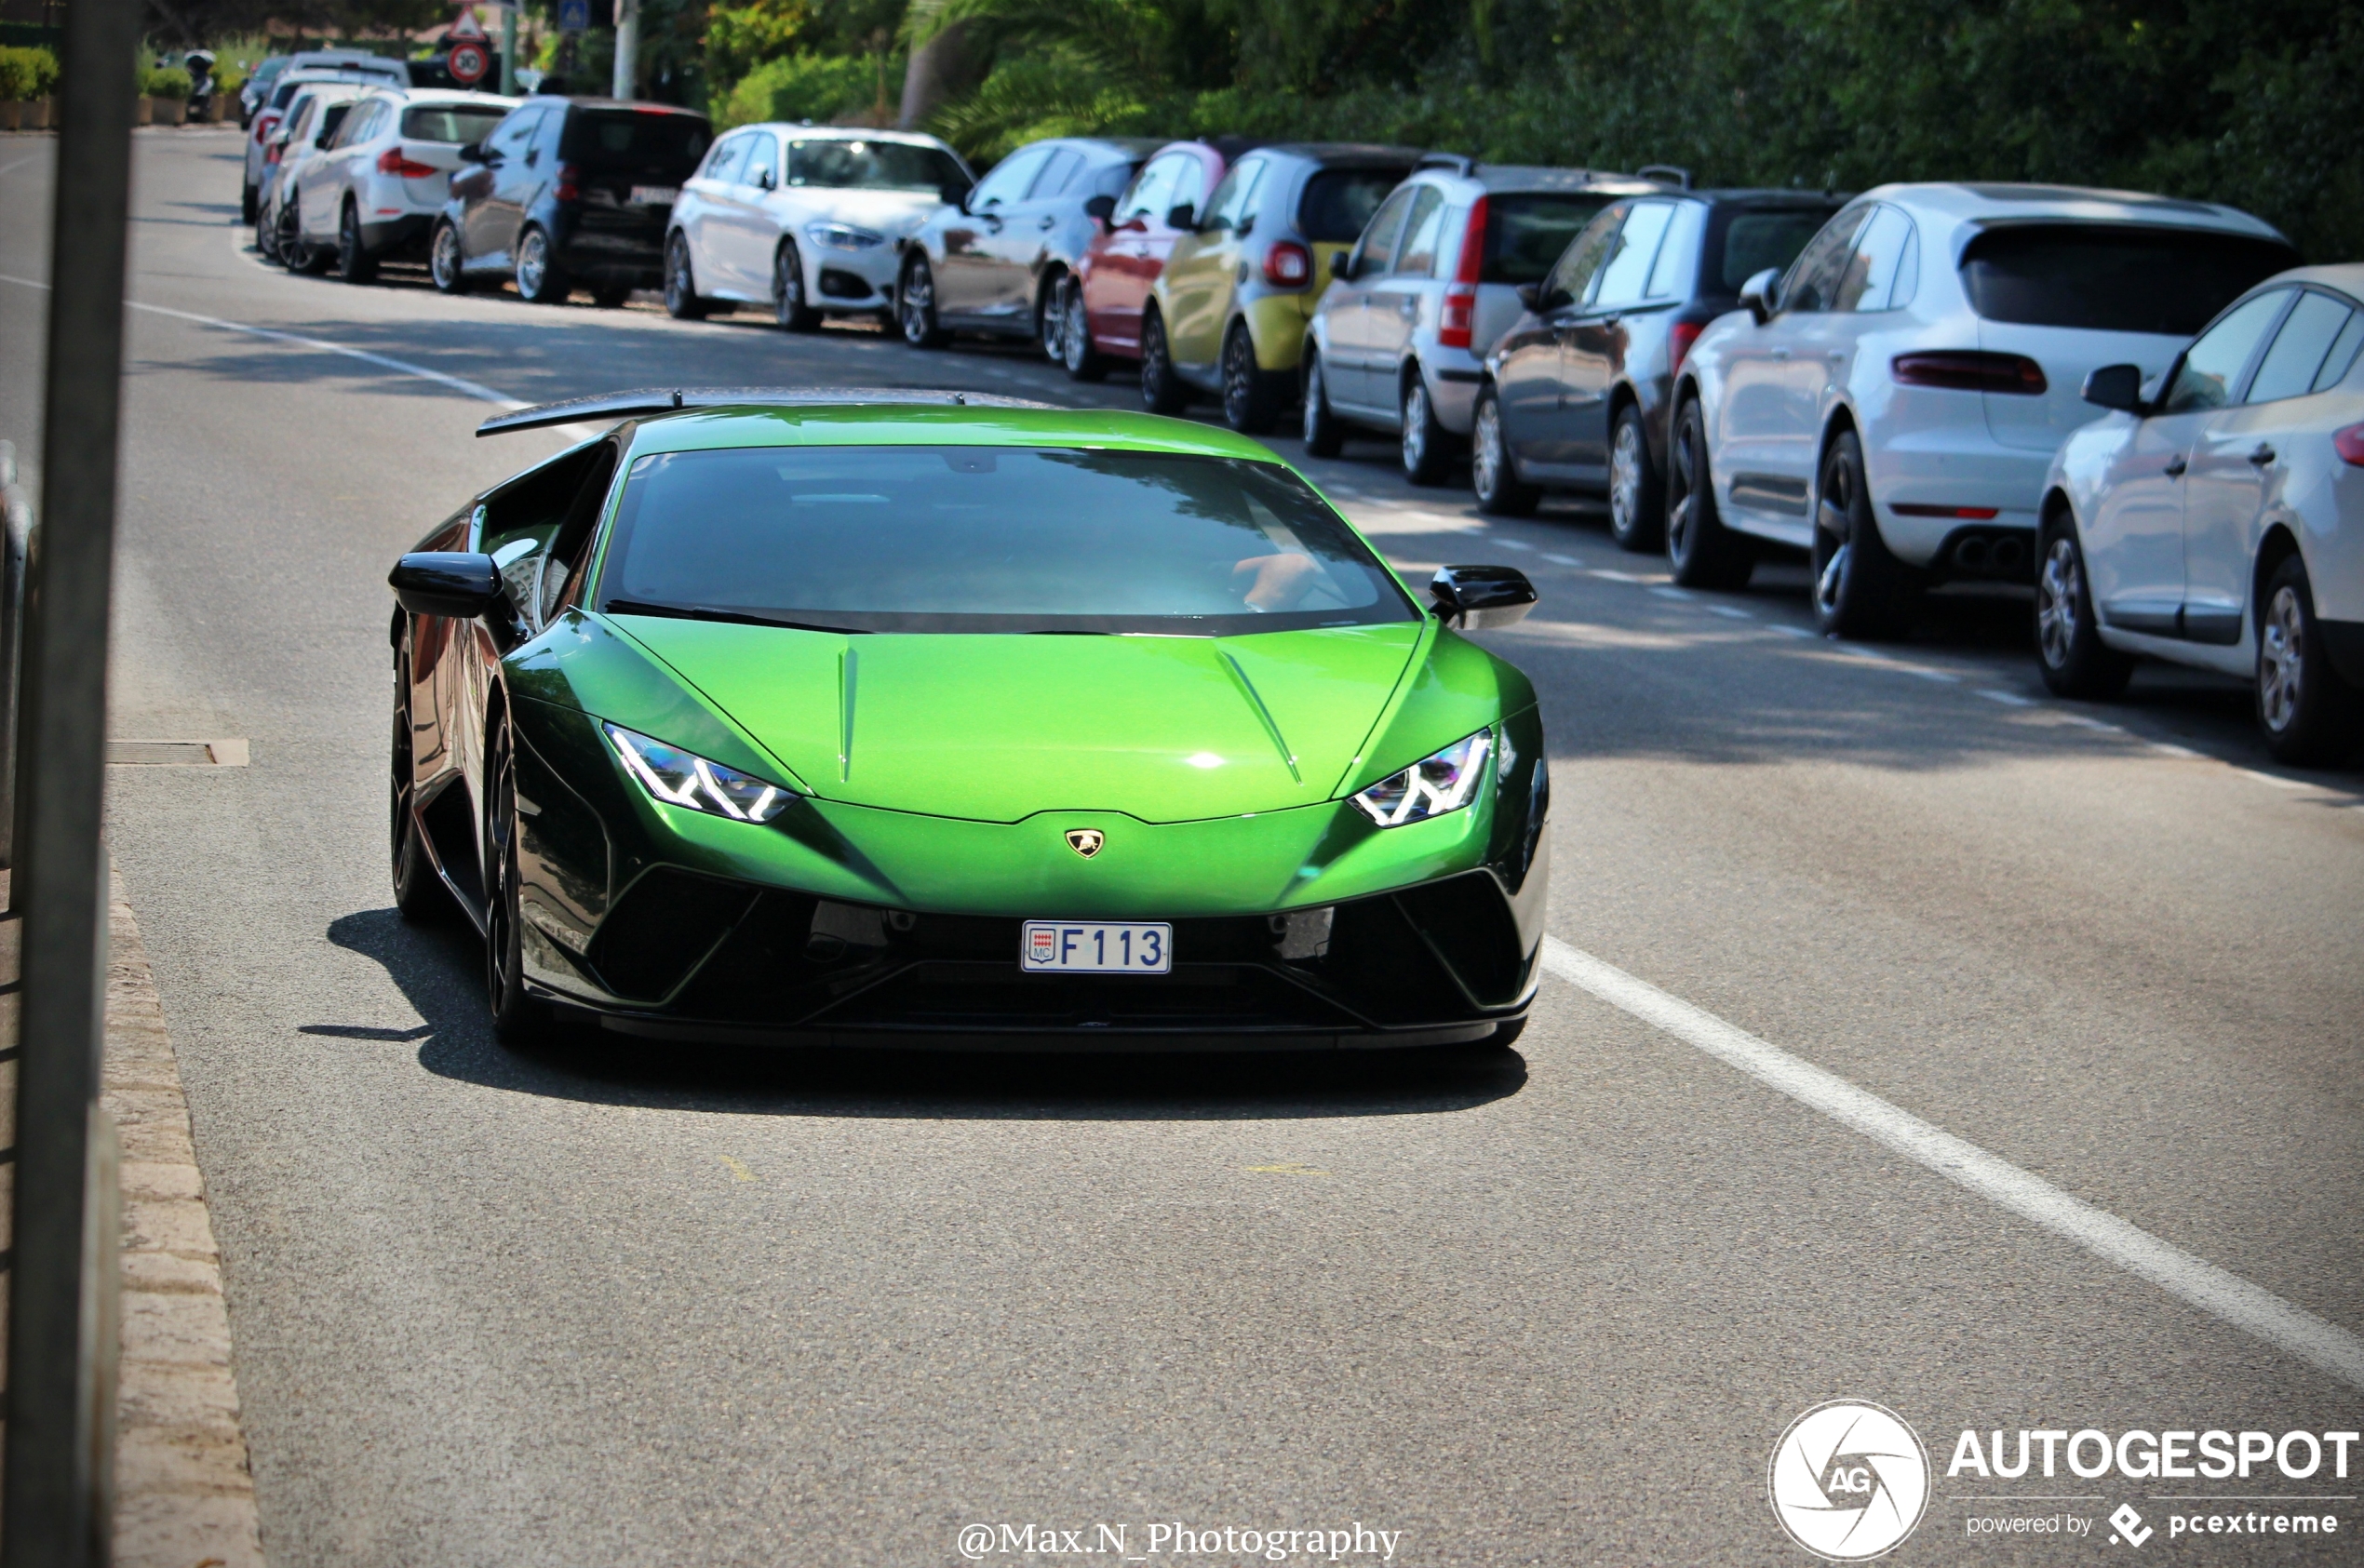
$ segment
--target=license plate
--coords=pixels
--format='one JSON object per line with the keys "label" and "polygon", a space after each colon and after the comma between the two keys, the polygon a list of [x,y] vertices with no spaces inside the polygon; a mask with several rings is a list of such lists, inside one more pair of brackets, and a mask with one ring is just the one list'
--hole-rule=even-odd
{"label": "license plate", "polygon": [[634,185],[630,191],[630,202],[636,205],[674,205],[678,200],[679,193],[678,187],[642,185]]}
{"label": "license plate", "polygon": [[1172,968],[1172,927],[1165,923],[1130,923],[1027,921],[1022,934],[1021,969],[1036,972],[1167,973]]}

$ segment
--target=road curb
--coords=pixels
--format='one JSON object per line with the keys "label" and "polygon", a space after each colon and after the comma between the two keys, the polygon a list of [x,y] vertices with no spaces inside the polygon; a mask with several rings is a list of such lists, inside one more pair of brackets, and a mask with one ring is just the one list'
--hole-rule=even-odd
{"label": "road curb", "polygon": [[118,1568],[183,1568],[207,1562],[223,1568],[259,1568],[262,1561],[254,1494],[242,1425],[220,1265],[174,1052],[138,926],[118,875],[112,881],[102,1106],[118,1129],[122,1205],[122,1319],[114,1561]]}

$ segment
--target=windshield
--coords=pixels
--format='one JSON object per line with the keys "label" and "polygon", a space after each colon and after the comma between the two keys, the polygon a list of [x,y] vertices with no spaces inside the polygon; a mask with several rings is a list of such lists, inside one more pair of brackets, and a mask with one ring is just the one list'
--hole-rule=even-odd
{"label": "windshield", "polygon": [[2197,333],[2229,302],[2261,279],[2298,263],[2296,253],[2280,242],[2209,231],[2095,224],[2034,224],[1992,228],[1974,238],[1965,251],[1961,271],[1974,310],[1986,319],[2021,324],[2187,336]]}
{"label": "windshield", "polygon": [[1541,282],[1571,241],[1611,199],[1607,194],[1489,194],[1485,248],[1480,278],[1482,282],[1517,285]]}
{"label": "windshield", "polygon": [[1081,632],[1217,636],[1416,620],[1418,612],[1359,539],[1309,487],[1277,463],[1107,450],[960,447],[740,448],[645,456],[632,464],[594,602],[610,614],[691,614],[866,632]]}
{"label": "windshield", "polygon": [[787,184],[794,187],[873,189],[936,192],[947,187],[966,187],[970,179],[951,154],[934,147],[885,141],[813,140],[791,141]]}
{"label": "windshield", "polygon": [[1310,242],[1350,244],[1356,240],[1386,197],[1410,171],[1401,168],[1348,168],[1319,170],[1308,180],[1299,206],[1298,228]]}
{"label": "windshield", "polygon": [[449,143],[468,144],[481,141],[506,114],[506,109],[461,103],[417,105],[404,110],[400,134],[407,140]]}
{"label": "windshield", "polygon": [[1722,293],[1737,294],[1748,278],[1768,268],[1783,273],[1837,209],[1833,208],[1743,209],[1732,214],[1720,236],[1711,235],[1711,248],[1720,244],[1720,254],[1711,254],[1704,275],[1720,280]]}
{"label": "windshield", "polygon": [[566,129],[560,155],[567,161],[599,170],[628,170],[658,177],[676,184],[687,180],[695,168],[710,140],[707,121],[702,116],[668,111],[577,111]]}

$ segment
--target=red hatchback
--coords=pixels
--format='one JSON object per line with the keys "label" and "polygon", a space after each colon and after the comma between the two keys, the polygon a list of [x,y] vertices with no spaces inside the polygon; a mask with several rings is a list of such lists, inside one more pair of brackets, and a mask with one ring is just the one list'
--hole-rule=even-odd
{"label": "red hatchback", "polygon": [[1097,198],[1086,208],[1101,227],[1063,288],[1057,356],[1074,380],[1089,382],[1102,380],[1114,359],[1138,361],[1144,304],[1176,240],[1193,230],[1197,213],[1234,160],[1259,143],[1250,139],[1228,137],[1170,143],[1147,161],[1121,196]]}

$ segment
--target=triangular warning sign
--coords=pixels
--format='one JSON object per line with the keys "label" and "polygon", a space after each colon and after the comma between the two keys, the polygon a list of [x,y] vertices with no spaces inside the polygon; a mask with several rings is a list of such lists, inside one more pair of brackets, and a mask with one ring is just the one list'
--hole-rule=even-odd
{"label": "triangular warning sign", "polygon": [[458,18],[448,30],[447,37],[452,39],[468,38],[480,39],[486,36],[485,30],[477,19],[473,6],[463,7]]}

